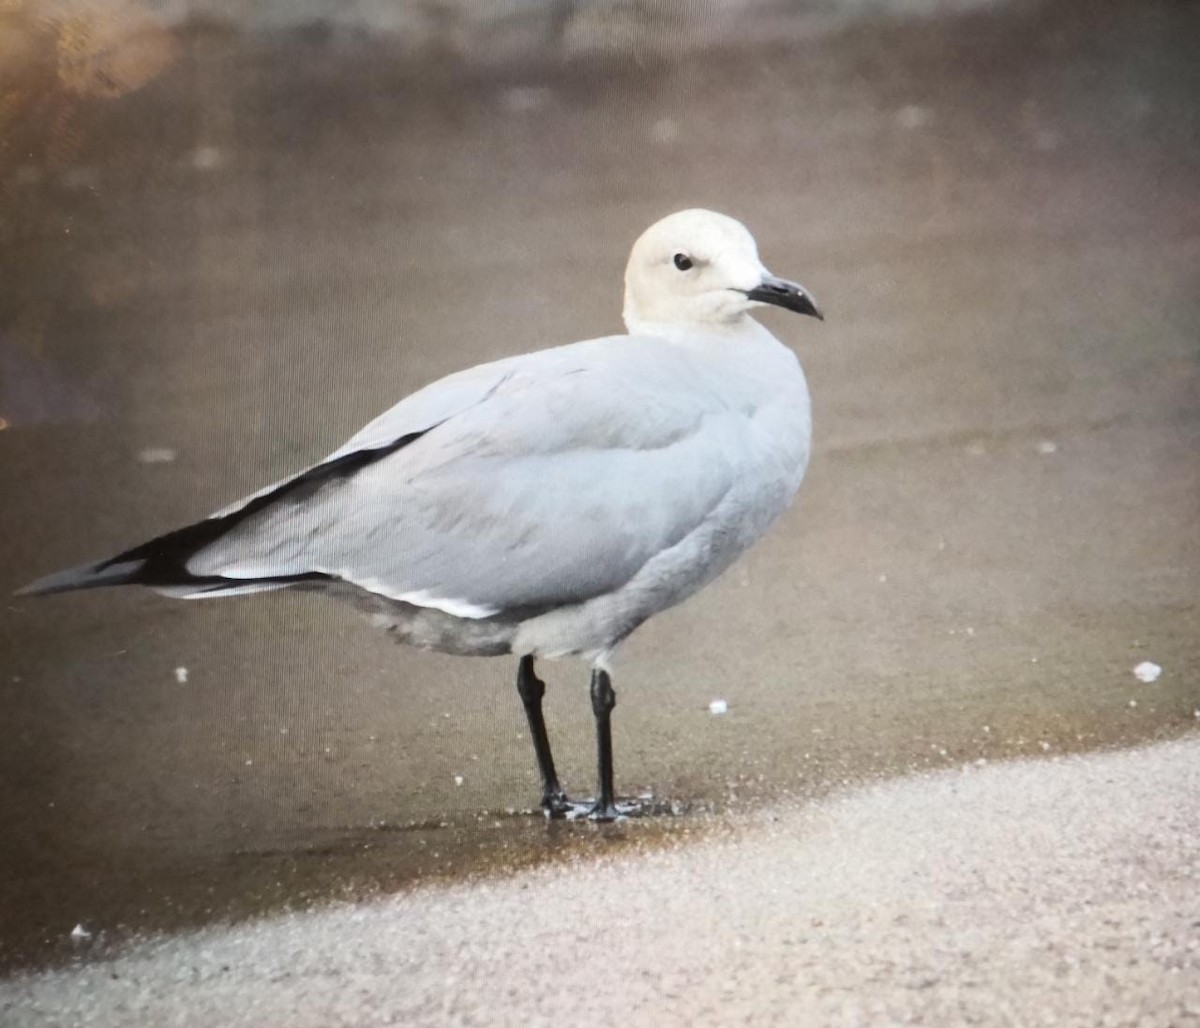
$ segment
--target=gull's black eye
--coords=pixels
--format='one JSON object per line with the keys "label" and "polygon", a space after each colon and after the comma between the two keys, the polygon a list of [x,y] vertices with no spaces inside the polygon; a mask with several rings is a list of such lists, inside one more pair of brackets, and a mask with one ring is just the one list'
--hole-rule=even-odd
{"label": "gull's black eye", "polygon": [[681,271],[687,271],[693,267],[693,262],[690,257],[683,253],[676,253],[673,258],[674,266]]}

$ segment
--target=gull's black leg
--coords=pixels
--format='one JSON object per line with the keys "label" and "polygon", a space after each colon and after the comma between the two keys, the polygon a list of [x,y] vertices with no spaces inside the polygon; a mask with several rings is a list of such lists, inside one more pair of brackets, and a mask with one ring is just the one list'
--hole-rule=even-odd
{"label": "gull's black leg", "polygon": [[599,795],[595,804],[589,813],[589,817],[594,820],[608,821],[623,816],[614,801],[612,746],[611,733],[611,712],[616,703],[616,696],[607,672],[599,668],[593,668],[591,682],[591,700],[596,721],[599,783]]}
{"label": "gull's black leg", "polygon": [[517,681],[517,688],[525,709],[533,741],[543,788],[541,806],[548,817],[562,817],[572,809],[566,794],[559,782],[554,764],[542,710],[542,702],[545,691],[545,683],[535,675],[533,658],[530,654],[520,657]]}

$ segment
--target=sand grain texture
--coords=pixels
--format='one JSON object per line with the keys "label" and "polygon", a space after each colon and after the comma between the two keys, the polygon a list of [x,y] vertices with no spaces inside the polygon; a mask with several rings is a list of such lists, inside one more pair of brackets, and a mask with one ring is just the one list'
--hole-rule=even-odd
{"label": "sand grain texture", "polygon": [[773,810],[737,836],[654,854],[538,869],[509,879],[421,889],[382,902],[272,918],[231,928],[213,928],[133,948],[116,961],[12,980],[0,986],[0,1013],[9,1025],[280,1025],[711,1024],[1183,1025],[1200,1022],[1200,912],[1195,901],[1200,870],[1200,739],[1131,752],[969,769],[891,782],[808,807]]}

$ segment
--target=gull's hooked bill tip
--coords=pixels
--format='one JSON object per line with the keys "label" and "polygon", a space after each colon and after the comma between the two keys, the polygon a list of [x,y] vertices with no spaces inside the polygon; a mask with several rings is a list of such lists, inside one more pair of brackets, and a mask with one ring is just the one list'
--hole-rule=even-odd
{"label": "gull's hooked bill tip", "polygon": [[814,317],[823,322],[824,317],[816,305],[811,295],[797,283],[772,276],[766,276],[758,286],[744,292],[749,299],[763,303],[778,306],[794,312]]}

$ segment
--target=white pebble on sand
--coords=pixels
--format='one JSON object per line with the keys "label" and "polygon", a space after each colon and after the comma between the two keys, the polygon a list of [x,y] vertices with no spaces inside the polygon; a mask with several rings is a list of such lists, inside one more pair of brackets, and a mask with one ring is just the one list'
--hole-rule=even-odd
{"label": "white pebble on sand", "polygon": [[1143,661],[1136,666],[1133,670],[1133,674],[1143,683],[1153,683],[1159,678],[1162,672],[1162,667],[1150,661]]}

